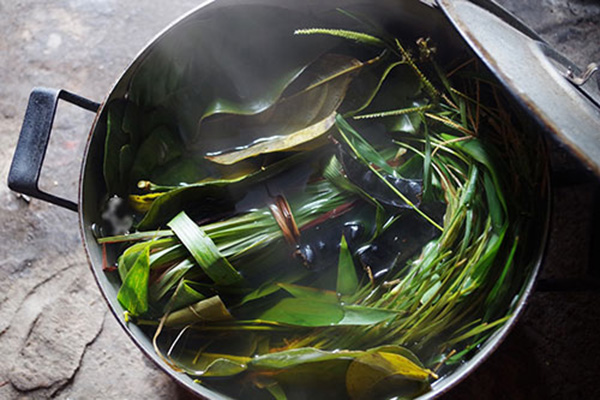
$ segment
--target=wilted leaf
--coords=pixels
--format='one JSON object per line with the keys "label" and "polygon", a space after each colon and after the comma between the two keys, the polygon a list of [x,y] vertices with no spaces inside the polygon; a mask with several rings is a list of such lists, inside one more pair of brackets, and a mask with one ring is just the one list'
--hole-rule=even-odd
{"label": "wilted leaf", "polygon": [[164,323],[165,327],[171,327],[182,326],[193,323],[204,322],[215,322],[232,320],[233,318],[222,301],[219,296],[214,296],[200,301],[188,307],[169,314]]}
{"label": "wilted leaf", "polygon": [[346,376],[346,386],[351,399],[369,399],[382,394],[399,396],[416,394],[423,389],[420,385],[415,385],[411,381],[426,382],[431,375],[431,371],[422,368],[407,358],[398,354],[383,352],[368,352],[360,357],[355,358],[348,368]]}
{"label": "wilted leaf", "polygon": [[323,120],[300,130],[301,131],[294,132],[280,136],[276,136],[257,143],[241,150],[235,151],[213,156],[206,156],[207,159],[218,164],[231,165],[248,158],[254,157],[258,155],[275,152],[292,150],[298,146],[315,139],[327,132],[335,123],[335,118],[336,114],[335,111]]}

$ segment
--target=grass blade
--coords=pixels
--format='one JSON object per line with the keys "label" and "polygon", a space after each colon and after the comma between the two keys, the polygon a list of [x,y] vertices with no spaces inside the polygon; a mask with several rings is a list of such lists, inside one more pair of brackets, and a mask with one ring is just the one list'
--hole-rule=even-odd
{"label": "grass blade", "polygon": [[199,227],[189,218],[185,212],[180,212],[168,225],[182,242],[203,270],[216,284],[225,286],[239,283],[242,279],[241,275],[235,269],[219,251],[217,247],[204,231]]}

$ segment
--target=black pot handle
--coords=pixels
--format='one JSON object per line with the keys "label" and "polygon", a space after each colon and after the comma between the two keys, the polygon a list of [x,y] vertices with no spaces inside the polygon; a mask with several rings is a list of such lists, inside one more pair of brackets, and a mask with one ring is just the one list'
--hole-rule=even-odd
{"label": "black pot handle", "polygon": [[78,208],[76,203],[39,190],[38,183],[42,167],[49,141],[53,123],[59,99],[93,112],[98,112],[100,104],[74,94],[64,90],[41,88],[35,88],[31,94],[17,145],[8,177],[8,187],[14,191],[34,197],[74,211]]}

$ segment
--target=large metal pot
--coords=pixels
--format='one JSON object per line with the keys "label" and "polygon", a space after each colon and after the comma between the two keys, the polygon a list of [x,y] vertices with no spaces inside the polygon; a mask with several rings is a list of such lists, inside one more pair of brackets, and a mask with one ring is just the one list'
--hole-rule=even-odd
{"label": "large metal pot", "polygon": [[[103,260],[102,248],[97,244],[91,226],[100,219],[100,207],[105,195],[102,167],[106,126],[106,106],[111,100],[123,97],[140,66],[154,53],[178,40],[185,40],[182,35],[189,26],[211,13],[241,5],[272,5],[318,15],[338,7],[373,6],[368,0],[334,0],[324,1],[312,0],[300,2],[289,0],[218,0],[207,2],[175,22],[154,39],[137,57],[123,74],[101,104],[96,103],[62,90],[35,89],[31,96],[9,178],[9,185],[12,189],[78,212],[83,242],[93,274],[111,310],[129,336],[143,352],[168,374],[194,393],[207,398],[222,398],[222,395],[195,383],[192,378],[175,372],[155,354],[150,338],[137,326],[125,323],[122,317],[124,310],[117,301],[119,283],[115,277],[108,275],[102,270]],[[498,76],[503,84],[514,92],[514,85],[520,84],[502,58],[498,60],[495,53],[489,54],[485,43],[478,42],[479,35],[467,21],[471,15],[483,15],[496,23],[498,29],[516,33],[515,43],[521,40],[525,52],[529,45],[542,43],[541,39],[520,24],[490,1],[478,1],[479,5],[463,1],[452,2],[444,0],[439,2],[444,12],[432,2],[415,0],[384,0],[376,3],[381,9],[380,22],[386,25],[401,24],[406,32],[412,32],[415,37],[428,36],[443,38],[449,48],[474,51]],[[59,99],[75,104],[97,114],[87,141],[80,177],[78,204],[39,191],[37,183],[48,143],[55,111]],[[537,277],[546,238],[549,205],[546,198],[542,204],[540,236],[531,253],[528,273],[512,317],[479,349],[474,357],[451,373],[434,383],[431,391],[422,398],[431,398],[448,390],[478,366],[502,341],[521,313]],[[579,126],[565,133],[559,122],[547,118],[543,106],[532,106],[524,93],[516,93],[517,100],[538,124],[539,130],[561,133],[561,138],[575,150],[592,169],[598,170],[598,145],[588,145],[590,138],[576,132],[588,128]],[[576,99],[581,112],[593,113],[584,100]],[[546,52],[564,64],[566,61],[542,46]],[[463,5],[469,9],[466,16],[461,15]],[[227,26],[223,26],[222,35],[227,33]],[[481,32],[483,39],[491,32]],[[452,24],[456,25],[461,32],[457,32]],[[561,81],[560,86],[570,85]],[[591,119],[590,124],[599,123]]]}

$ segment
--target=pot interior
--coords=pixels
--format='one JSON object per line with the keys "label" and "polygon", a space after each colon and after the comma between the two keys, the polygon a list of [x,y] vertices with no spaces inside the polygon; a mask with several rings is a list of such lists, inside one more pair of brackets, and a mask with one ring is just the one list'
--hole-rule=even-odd
{"label": "pot interior", "polygon": [[[198,122],[209,109],[228,108],[226,103],[207,105],[202,100],[214,95],[211,90],[225,87],[230,92],[235,92],[238,99],[263,97],[268,104],[265,87],[275,91],[272,76],[286,71],[286,62],[303,52],[319,54],[337,46],[336,39],[293,35],[293,29],[326,27],[362,31],[367,25],[339,12],[340,8],[354,15],[363,17],[384,31],[412,46],[419,38],[430,37],[435,44],[437,61],[442,67],[456,59],[469,60],[473,55],[437,9],[418,1],[383,0],[376,3],[354,0],[319,2],[270,1],[266,0],[234,1],[221,0],[201,6],[169,27],[147,46],[124,73],[108,96],[91,131],[82,170],[80,193],[80,217],[82,234],[93,272],[112,311],[130,336],[143,352],[164,370],[192,391],[206,398],[223,398],[236,397],[236,390],[226,390],[228,385],[197,384],[191,376],[173,370],[153,349],[151,332],[133,323],[124,322],[124,309],[116,298],[122,281],[117,273],[104,271],[103,267],[115,265],[122,248],[117,245],[99,246],[96,237],[104,227],[103,217],[108,199],[116,190],[107,187],[105,177],[106,139],[112,105],[133,102],[146,109],[168,110],[167,116],[156,114],[157,118],[164,118],[177,127],[177,136],[189,148],[200,149],[203,155],[235,147],[239,136],[232,139],[223,137],[215,130],[208,136],[197,137]],[[513,255],[515,266],[514,283],[510,287],[512,301],[506,303],[508,317],[497,326],[492,336],[474,345],[478,347],[464,361],[439,370],[440,377],[422,397],[427,398],[447,389],[461,379],[487,356],[507,333],[522,308],[535,279],[545,240],[548,216],[548,193],[545,182],[545,149],[530,118],[515,106],[506,95],[506,107],[512,113],[511,120],[527,137],[522,143],[535,143],[527,159],[504,161],[522,165],[529,170],[516,185],[530,185],[530,193],[536,197],[524,200],[528,205],[537,204],[535,211],[527,220],[527,231]],[[256,113],[264,106],[258,102],[245,111]],[[156,224],[163,228],[173,214]],[[152,150],[158,153],[165,150],[156,145]],[[252,32],[252,36],[245,36],[243,32]]]}

